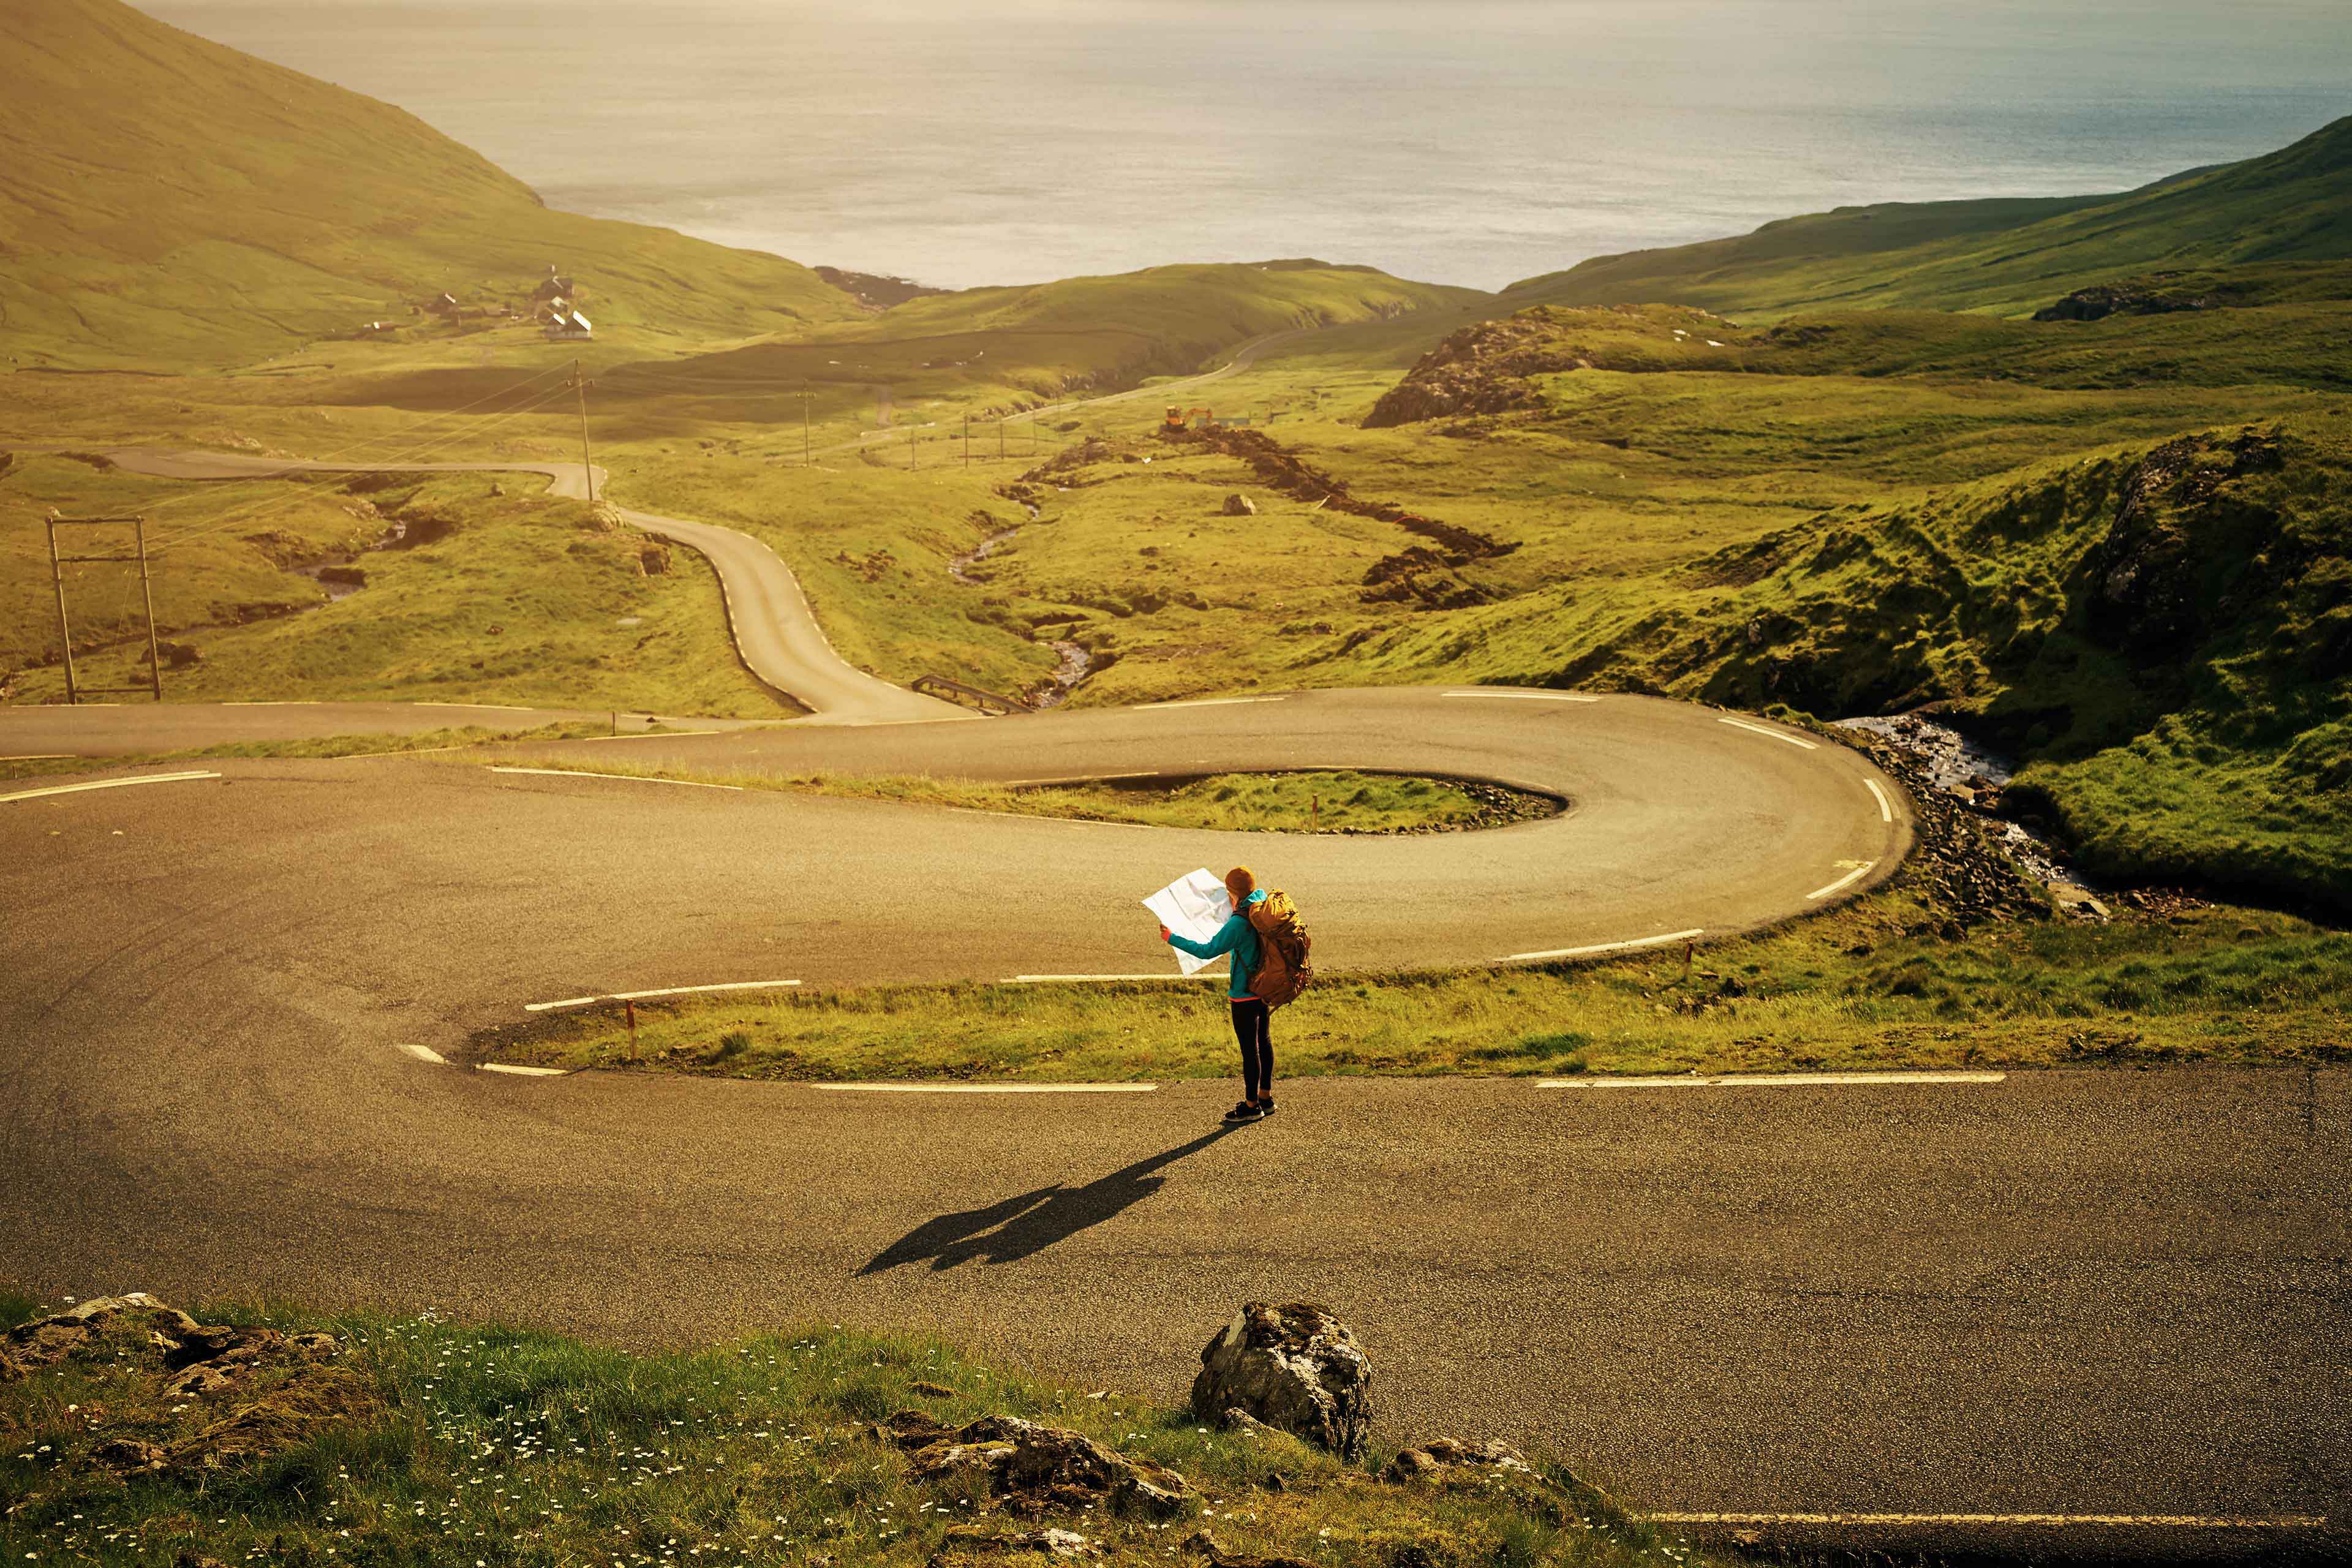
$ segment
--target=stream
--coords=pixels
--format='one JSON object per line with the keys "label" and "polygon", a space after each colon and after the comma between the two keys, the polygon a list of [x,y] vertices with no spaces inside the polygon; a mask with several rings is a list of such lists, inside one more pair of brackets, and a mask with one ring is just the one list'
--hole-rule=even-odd
{"label": "stream", "polygon": [[1840,720],[1837,728],[1867,731],[1920,760],[1936,786],[1956,796],[1979,815],[1990,837],[2032,876],[2051,888],[2063,904],[2078,908],[2087,903],[2094,912],[2104,913],[2101,894],[2113,894],[2073,868],[2063,847],[2046,833],[2000,814],[2002,795],[2016,773],[2013,761],[1974,742],[1955,728],[1915,714]]}
{"label": "stream", "polygon": [[[1029,638],[1055,650],[1060,661],[1055,670],[1024,695],[1037,710],[1049,710],[1064,703],[1092,669],[1092,654],[1081,645],[1070,639],[1039,637],[1034,630]],[[968,586],[984,586],[986,579],[973,575],[969,569],[990,557],[1021,532],[1020,524],[987,536],[973,548],[950,559],[947,572],[954,581]],[[1023,502],[1030,521],[1035,521],[1040,514],[1037,507]]]}

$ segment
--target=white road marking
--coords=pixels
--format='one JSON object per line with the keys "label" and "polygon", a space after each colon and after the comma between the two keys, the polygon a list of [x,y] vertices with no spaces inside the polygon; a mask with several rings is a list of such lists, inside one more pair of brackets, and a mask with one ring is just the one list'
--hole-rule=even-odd
{"label": "white road marking", "polygon": [[399,1048],[420,1060],[435,1065],[445,1066],[449,1065],[444,1057],[428,1047],[420,1045],[403,1043]]}
{"label": "white road marking", "polygon": [[2007,1075],[2000,1071],[1906,1071],[1609,1077],[1539,1079],[1536,1087],[1546,1089],[1579,1089],[1667,1088],[1829,1087],[1931,1084],[1994,1084],[2005,1081]]}
{"label": "white road marking", "polygon": [[1004,984],[1061,983],[1105,983],[1155,981],[1193,981],[1214,978],[1225,978],[1224,971],[1203,971],[1189,975],[1175,973],[1084,974],[1022,974],[1005,978],[998,983]]}
{"label": "white road marking", "polygon": [[79,753],[46,753],[44,754],[22,754],[0,756],[0,762],[14,762],[45,760],[73,760],[79,757]]}
{"label": "white road marking", "polygon": [[571,769],[534,768],[494,765],[488,771],[499,773],[600,779],[626,782],[659,784],[745,794],[745,787],[693,781],[618,774]]}
{"label": "white road marking", "polygon": [[457,744],[448,746],[430,748],[415,748],[365,753],[350,753],[338,757],[321,760],[367,760],[400,756],[420,756],[444,753],[472,749],[468,745]]}
{"label": "white road marking", "polygon": [[1865,785],[1878,805],[1881,814],[1882,822],[1891,824],[1895,819],[1891,800],[1882,786],[1874,779],[1865,779]]}
{"label": "white road marking", "polygon": [[317,700],[247,700],[225,702],[223,706],[274,706],[317,705]]}
{"label": "white road marking", "polygon": [[179,773],[101,781],[30,790],[0,795],[0,803],[80,792],[168,782],[217,779],[222,775],[213,772],[184,772]]}
{"label": "white road marking", "polygon": [[1517,953],[1496,962],[1512,962],[1587,956],[1619,952],[1637,950],[1695,940],[1705,933],[1702,927],[1645,938],[1580,947]]}
{"label": "white road marking", "polygon": [[2141,1528],[2186,1528],[2235,1530],[2313,1530],[2326,1526],[2326,1515],[2231,1516],[2178,1515],[1896,1513],[1732,1513],[1671,1512],[1643,1514],[1650,1522],[1673,1525],[1738,1525],[1990,1526]]}
{"label": "white road marking", "polygon": [[982,1084],[920,1082],[898,1083],[822,1083],[812,1087],[835,1092],[978,1094],[1097,1094],[1156,1092],[1157,1083],[1121,1084],[1110,1083],[1036,1084],[1033,1083]]}
{"label": "white road marking", "polygon": [[479,1070],[513,1076],[534,1077],[547,1077],[566,1076],[567,1069],[500,1063],[479,1063]]}
{"label": "white road marking", "polygon": [[612,1000],[630,1001],[684,994],[798,987],[803,983],[796,978],[743,982],[654,989],[583,996],[525,1005],[525,1011],[540,1012],[583,1005]]}
{"label": "white road marking", "polygon": [[1775,739],[1806,750],[1818,749],[1816,743],[1780,731],[1734,718],[1723,717],[1717,721],[1754,733]]}
{"label": "white road marking", "polygon": [[518,712],[536,712],[541,710],[527,706],[425,701],[420,701],[412,705],[443,709],[478,710]]}
{"label": "white road marking", "polygon": [[1132,710],[1136,711],[1150,711],[1199,707],[1274,702],[1285,700],[1282,697],[1268,696],[1235,699],[1181,700],[1143,705]]}
{"label": "white road marking", "polygon": [[1877,862],[1872,861],[1854,868],[1835,881],[1807,895],[1807,901],[1818,900],[1845,889],[1867,875],[1874,867]]}
{"label": "white road marking", "polygon": [[683,738],[714,737],[726,732],[716,731],[654,731],[634,734],[581,737],[578,743],[641,741],[661,739],[668,740]]}
{"label": "white road marking", "polygon": [[1456,690],[1443,692],[1443,696],[1448,698],[1486,698],[1500,700],[1538,700],[1580,703],[1597,703],[1603,700],[1597,696],[1560,693],[1538,693],[1494,690]]}

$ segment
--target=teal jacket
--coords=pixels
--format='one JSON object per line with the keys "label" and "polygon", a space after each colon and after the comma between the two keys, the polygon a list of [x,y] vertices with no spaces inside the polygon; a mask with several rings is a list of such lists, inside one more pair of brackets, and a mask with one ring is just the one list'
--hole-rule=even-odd
{"label": "teal jacket", "polygon": [[[1236,911],[1206,942],[1195,942],[1171,931],[1167,940],[1171,945],[1202,960],[1230,954],[1229,998],[1244,999],[1251,997],[1250,980],[1259,959],[1259,940],[1244,915]],[[1254,890],[1248,901],[1252,906],[1264,900],[1266,895],[1264,889]]]}

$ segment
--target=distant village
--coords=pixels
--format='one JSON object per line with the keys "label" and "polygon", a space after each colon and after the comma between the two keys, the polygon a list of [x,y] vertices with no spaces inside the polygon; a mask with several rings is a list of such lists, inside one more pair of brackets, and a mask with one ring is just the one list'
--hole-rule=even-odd
{"label": "distant village", "polygon": [[563,274],[558,265],[551,264],[529,298],[528,308],[519,304],[467,305],[446,291],[408,307],[409,321],[377,320],[364,324],[352,336],[361,340],[396,337],[409,325],[422,326],[427,320],[478,330],[528,321],[536,323],[549,341],[590,341],[593,335],[593,324],[582,308],[576,279]]}

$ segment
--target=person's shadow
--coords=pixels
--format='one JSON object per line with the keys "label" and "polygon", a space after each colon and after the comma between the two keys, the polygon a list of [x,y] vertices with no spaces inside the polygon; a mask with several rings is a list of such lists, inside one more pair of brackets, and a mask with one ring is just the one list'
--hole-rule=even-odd
{"label": "person's shadow", "polygon": [[1158,1172],[1234,1131],[1234,1126],[1223,1126],[1192,1141],[1075,1188],[1055,1184],[982,1208],[944,1215],[927,1220],[869,1260],[858,1272],[861,1277],[928,1259],[933,1270],[943,1270],[974,1260],[998,1265],[1024,1258],[1114,1216],[1159,1190],[1168,1178]]}

